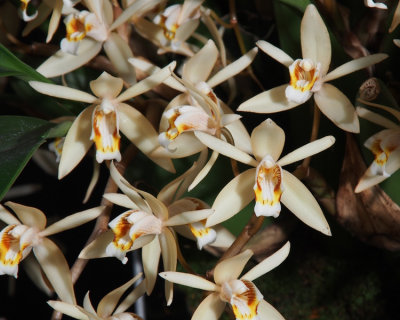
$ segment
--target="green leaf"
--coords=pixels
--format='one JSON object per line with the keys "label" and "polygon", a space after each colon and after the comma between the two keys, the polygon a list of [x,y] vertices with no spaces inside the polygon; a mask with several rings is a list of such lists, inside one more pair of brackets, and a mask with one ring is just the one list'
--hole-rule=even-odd
{"label": "green leaf", "polygon": [[27,163],[33,154],[45,140],[49,131],[55,124],[36,118],[17,116],[1,116],[0,121],[0,201],[12,185]]}
{"label": "green leaf", "polygon": [[301,11],[302,12],[304,12],[308,4],[310,4],[310,0],[278,0],[281,2],[291,6]]}
{"label": "green leaf", "polygon": [[0,77],[9,76],[13,76],[25,81],[35,80],[44,82],[51,83],[51,81],[23,62],[10,52],[7,48],[0,44]]}

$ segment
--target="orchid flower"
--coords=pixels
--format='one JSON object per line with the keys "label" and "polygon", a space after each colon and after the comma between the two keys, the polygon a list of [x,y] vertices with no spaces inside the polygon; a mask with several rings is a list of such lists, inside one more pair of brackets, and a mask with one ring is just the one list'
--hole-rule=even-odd
{"label": "orchid flower", "polygon": [[41,267],[58,296],[64,301],[71,303],[75,303],[75,298],[71,276],[67,261],[58,247],[54,242],[46,237],[81,225],[94,219],[103,211],[104,207],[98,207],[73,214],[47,227],[46,228],[47,218],[41,210],[11,202],[5,204],[14,211],[18,218],[11,214],[7,209],[0,205],[0,220],[8,224],[0,233],[0,275],[4,274],[11,275],[17,278],[19,263],[26,258],[32,250]]}
{"label": "orchid flower", "polygon": [[136,30],[144,37],[152,41],[155,45],[159,47],[158,54],[162,54],[168,52],[172,52],[192,57],[193,53],[189,46],[185,41],[192,35],[199,25],[200,19],[200,6],[204,0],[185,0],[183,4],[176,4],[168,7],[162,12],[155,16],[152,22],[143,18],[138,18],[135,22]]}
{"label": "orchid flower", "polygon": [[283,316],[272,306],[263,299],[263,296],[254,284],[253,281],[278,266],[285,260],[289,253],[291,243],[287,242],[283,247],[251,269],[248,272],[238,279],[245,266],[254,253],[249,249],[235,256],[224,260],[216,265],[214,272],[214,277],[215,283],[195,275],[178,272],[161,272],[160,276],[169,281],[179,284],[212,292],[200,304],[192,316],[192,320],[218,320],[225,308],[226,303],[230,304],[236,319],[239,320],[243,319],[250,320],[264,319],[273,320],[284,320]]}
{"label": "orchid flower", "polygon": [[241,104],[237,110],[261,113],[270,113],[288,110],[306,102],[314,93],[314,101],[321,111],[327,117],[338,127],[349,132],[359,132],[359,121],[354,107],[348,98],[334,86],[327,82],[372,65],[384,60],[387,56],[386,54],[375,54],[350,61],[328,73],[329,66],[331,61],[331,45],[328,30],[314,5],[307,5],[301,24],[301,45],[303,58],[294,60],[280,49],[265,41],[257,41],[259,48],[276,60],[289,68],[290,80],[289,85],[283,85],[261,93]]}
{"label": "orchid flower", "polygon": [[145,293],[145,282],[143,281],[125,297],[123,301],[117,306],[118,302],[126,291],[129,288],[143,275],[140,273],[123,285],[112,291],[101,299],[96,309],[94,309],[89,297],[89,290],[86,294],[83,303],[83,308],[77,305],[61,301],[56,301],[52,300],[47,303],[54,309],[75,319],[84,320],[142,320],[137,315],[126,311],[135,301]]}
{"label": "orchid flower", "polygon": [[103,48],[119,76],[132,85],[136,81],[134,69],[127,61],[127,59],[133,57],[130,47],[124,39],[116,32],[117,28],[126,22],[134,15],[140,15],[151,9],[161,1],[159,0],[140,0],[136,1],[130,6],[123,11],[119,17],[114,19],[112,5],[109,0],[86,0],[89,11],[74,12],[67,16],[64,21],[66,23],[67,35],[61,42],[61,50],[57,52],[38,67],[37,71],[45,76],[50,78],[65,74],[74,70],[85,64],[97,55],[100,51]]}
{"label": "orchid flower", "polygon": [[[34,81],[28,82],[34,89],[41,93],[56,97],[89,103],[92,104],[82,111],[74,121],[66,136],[64,143],[59,166],[59,180],[70,173],[81,160],[93,143],[95,143],[97,162],[114,159],[120,162],[121,158],[119,147],[120,141],[119,130],[147,156],[158,147],[157,133],[147,118],[134,108],[123,102],[154,88],[168,77],[175,66],[174,62],[159,72],[135,84],[120,94],[123,87],[123,80],[112,76],[104,71],[98,79],[90,82],[90,86],[95,96],[79,90],[63,86]],[[170,159],[157,159],[150,156],[152,160],[167,170],[173,172],[174,168]]]}
{"label": "orchid flower", "polygon": [[[110,229],[102,234],[85,248],[81,251],[80,258],[86,259],[115,256],[125,264],[128,260],[125,253],[142,247],[142,259],[148,296],[152,291],[155,284],[160,256],[162,255],[164,270],[175,271],[177,262],[177,247],[173,227],[193,223],[204,220],[212,214],[213,210],[209,209],[186,211],[171,217],[166,204],[161,199],[166,192],[160,193],[157,198],[148,193],[135,188],[124,179],[112,163],[110,167],[110,175],[124,194],[104,194],[106,199],[130,210],[119,215],[109,223]],[[172,283],[166,282],[165,287],[166,300],[168,305],[172,302],[173,296]]]}
{"label": "orchid flower", "polygon": [[[357,193],[361,192],[385,180],[400,168],[400,127],[399,123],[395,123],[379,114],[366,109],[365,108],[357,107],[357,112],[359,116],[368,120],[385,128],[385,129],[375,134],[365,141],[364,146],[370,150],[374,156],[374,160],[360,179],[355,189],[356,194]],[[393,116],[400,122],[400,112],[392,108],[385,106],[361,100],[359,101],[367,105],[385,110]]]}
{"label": "orchid flower", "polygon": [[32,20],[36,18],[38,14],[38,11],[36,11],[31,15],[28,14],[28,7],[31,1],[32,0],[19,0],[21,1],[19,10],[23,20],[27,22]]}
{"label": "orchid flower", "polygon": [[330,235],[329,226],[316,199],[300,180],[290,173],[282,168],[282,166],[304,159],[331,147],[335,141],[334,136],[328,136],[309,143],[293,151],[280,159],[279,158],[283,148],[285,139],[285,132],[271,120],[267,119],[254,129],[251,136],[251,144],[255,158],[233,146],[208,134],[201,132],[195,132],[196,136],[206,145],[224,155],[241,162],[254,167],[243,172],[226,185],[216,198],[212,207],[216,211],[207,220],[206,226],[209,227],[227,220],[241,210],[255,197],[256,202],[254,210],[256,215],[270,216],[277,217],[281,210],[281,202],[301,220],[311,227],[325,234]]}

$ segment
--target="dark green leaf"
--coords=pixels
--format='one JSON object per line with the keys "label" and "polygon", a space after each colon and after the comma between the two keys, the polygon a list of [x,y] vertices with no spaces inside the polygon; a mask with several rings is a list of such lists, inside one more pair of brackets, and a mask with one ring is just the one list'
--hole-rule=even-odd
{"label": "dark green leaf", "polygon": [[44,142],[49,131],[55,124],[36,118],[17,116],[1,116],[0,119],[0,197],[1,200],[12,185],[38,147]]}
{"label": "dark green leaf", "polygon": [[5,47],[0,43],[0,76],[4,77],[5,76],[13,76],[25,81],[35,80],[44,82],[51,83],[51,81],[26,64],[20,60],[14,55]]}

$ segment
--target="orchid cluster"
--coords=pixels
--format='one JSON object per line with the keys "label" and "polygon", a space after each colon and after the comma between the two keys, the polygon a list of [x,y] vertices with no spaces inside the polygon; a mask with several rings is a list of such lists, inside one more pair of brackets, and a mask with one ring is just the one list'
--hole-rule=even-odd
{"label": "orchid cluster", "polygon": [[[267,258],[254,257],[260,262],[240,276],[254,255],[248,240],[261,229],[264,219],[274,224],[287,210],[307,226],[329,237],[332,233],[318,197],[306,181],[312,165],[324,153],[331,153],[338,134],[357,134],[363,131],[363,118],[384,128],[366,140],[364,146],[372,152],[374,160],[352,189],[352,193],[361,193],[387,179],[400,168],[400,111],[341,91],[338,79],[360,70],[365,74],[389,56],[384,53],[365,54],[338,66],[333,58],[335,42],[316,6],[311,3],[306,6],[299,25],[301,57],[294,57],[266,40],[258,39],[236,59],[231,56],[223,33],[232,28],[241,45],[243,41],[236,15],[227,22],[212,9],[212,1],[186,0],[172,4],[165,0],[44,0],[40,3],[22,0],[19,11],[26,24],[22,34],[27,36],[47,26],[46,45],[60,47],[23,78],[35,93],[58,101],[54,108],[70,103],[79,103],[79,112],[65,114],[44,123],[34,148],[30,149],[16,176],[31,156],[43,166],[56,166],[59,181],[71,176],[86,158],[93,157],[94,169],[91,181],[79,181],[88,186],[84,202],[94,198],[93,191],[98,187],[100,172],[107,173],[108,183],[99,206],[69,215],[46,227],[47,219],[42,210],[9,201],[0,206],[0,221],[4,223],[0,232],[0,274],[17,278],[22,262],[37,285],[48,294],[57,294],[47,304],[56,311],[77,319],[140,319],[144,316],[128,310],[141,296],[153,294],[157,281],[164,280],[166,306],[174,302],[174,283],[210,292],[196,309],[191,319],[218,320],[226,308],[235,319],[284,319],[284,315],[274,308],[253,281],[280,265],[289,255],[290,241],[280,241]],[[98,221],[89,242],[80,251],[78,261],[103,258],[116,259],[125,264],[132,259],[130,253],[137,250],[143,271],[103,297],[95,310],[87,292],[82,304],[75,298],[74,283],[86,264],[76,264],[71,268],[62,251],[49,237],[57,233],[75,228],[94,219]],[[249,97],[242,81],[260,83],[252,67],[268,56],[283,65],[289,82],[267,90],[260,89]],[[295,146],[284,122],[286,111],[311,103],[314,112],[311,139]],[[181,251],[183,237],[193,241],[193,250],[205,250],[218,257],[218,262],[203,274],[195,273]],[[222,157],[230,159],[234,176],[210,200],[202,198],[196,190],[207,188],[208,179],[224,180],[215,169]],[[129,168],[140,167],[139,161],[148,162],[153,171],[172,178],[170,182],[158,177],[158,185],[143,188],[129,173]],[[228,225],[230,218],[250,209],[251,219],[241,233],[233,234]],[[73,75],[88,69],[99,73],[81,86],[72,83]],[[364,0],[368,10],[387,9],[386,4]],[[333,131],[324,135],[319,131],[320,121],[325,121]],[[251,128],[246,118],[250,113],[258,114],[257,124]],[[303,118],[295,121],[303,132],[309,130]],[[398,25],[399,16],[397,7],[390,31]],[[38,146],[46,141],[55,155]],[[39,152],[46,153],[46,161],[39,159]],[[235,8],[234,1],[230,1],[231,14]],[[28,259],[31,250],[36,260]]]}

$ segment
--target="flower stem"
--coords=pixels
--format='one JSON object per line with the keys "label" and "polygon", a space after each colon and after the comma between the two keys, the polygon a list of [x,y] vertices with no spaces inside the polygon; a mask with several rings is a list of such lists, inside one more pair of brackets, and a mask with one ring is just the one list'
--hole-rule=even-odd
{"label": "flower stem", "polygon": [[[310,138],[310,142],[312,142],[316,140],[317,139],[320,125],[320,111],[316,104],[314,102],[314,107],[313,122],[311,134]],[[307,176],[308,167],[310,166],[311,156],[304,159],[302,164],[301,166]]]}

